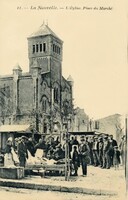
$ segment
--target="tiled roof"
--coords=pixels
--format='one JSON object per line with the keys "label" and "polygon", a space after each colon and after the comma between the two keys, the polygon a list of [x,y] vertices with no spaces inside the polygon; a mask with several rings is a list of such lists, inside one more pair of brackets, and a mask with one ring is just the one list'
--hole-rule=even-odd
{"label": "tiled roof", "polygon": [[49,25],[42,24],[39,28],[38,30],[31,34],[28,38],[37,37],[38,36],[42,36],[51,35],[57,38],[61,41],[62,41],[52,30],[47,26]]}

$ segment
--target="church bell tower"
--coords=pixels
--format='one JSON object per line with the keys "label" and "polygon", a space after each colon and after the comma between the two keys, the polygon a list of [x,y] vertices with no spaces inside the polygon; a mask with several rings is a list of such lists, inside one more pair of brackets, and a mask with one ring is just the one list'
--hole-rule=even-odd
{"label": "church bell tower", "polygon": [[43,23],[36,32],[32,33],[27,39],[28,39],[28,48],[29,66],[29,71],[31,74],[35,72],[43,74],[44,73],[48,72],[53,71],[60,74],[61,72],[62,53],[62,47],[63,43],[61,39],[59,39],[57,35],[46,25]]}
{"label": "church bell tower", "polygon": [[[52,118],[54,114],[59,117],[61,118],[60,114],[61,106],[61,97],[62,74],[62,66],[63,46],[63,42],[49,27],[49,26],[43,23],[36,32],[32,33],[27,39],[28,39],[28,47],[29,69],[29,73],[32,75],[34,83],[35,105],[35,109],[36,111],[40,109],[42,111],[46,118],[49,116],[51,118],[49,123],[47,124],[50,124],[53,120]],[[55,114],[54,110],[56,110]],[[49,119],[45,119],[48,120],[49,122]],[[52,127],[52,125],[49,125],[50,126]]]}

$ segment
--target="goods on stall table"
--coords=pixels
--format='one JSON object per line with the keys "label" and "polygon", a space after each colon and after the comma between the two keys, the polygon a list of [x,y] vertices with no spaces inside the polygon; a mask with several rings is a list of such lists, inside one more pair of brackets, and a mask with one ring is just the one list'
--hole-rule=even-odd
{"label": "goods on stall table", "polygon": [[41,174],[41,176],[42,176],[41,172],[42,173],[44,174],[44,173],[49,171],[53,172],[52,171],[61,173],[64,172],[65,168],[65,164],[64,160],[56,161],[53,159],[48,160],[47,158],[43,157],[42,156],[42,150],[40,149],[36,152],[35,157],[31,156],[31,155],[28,151],[28,158],[27,163],[25,169],[28,170],[32,170],[33,172],[37,172]]}

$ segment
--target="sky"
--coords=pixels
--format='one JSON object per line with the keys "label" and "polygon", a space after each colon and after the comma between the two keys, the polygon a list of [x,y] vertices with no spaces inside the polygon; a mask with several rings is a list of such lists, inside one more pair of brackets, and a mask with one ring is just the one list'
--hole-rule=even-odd
{"label": "sky", "polygon": [[80,108],[84,108],[85,111],[90,117],[95,119],[100,118],[117,113],[122,114],[128,113],[128,79],[127,50],[127,38],[125,1],[103,0],[53,0],[49,1],[41,0],[30,0],[26,1],[14,0],[10,1],[6,0],[0,0],[0,43],[1,47],[0,60],[0,75],[11,74],[14,67],[18,62],[24,72],[28,71],[28,54],[27,37],[39,28],[43,23],[44,20],[48,25],[63,41],[63,61],[62,65],[63,69],[63,75],[66,79],[70,74],[74,81],[73,91],[74,103],[75,107],[79,106]]}

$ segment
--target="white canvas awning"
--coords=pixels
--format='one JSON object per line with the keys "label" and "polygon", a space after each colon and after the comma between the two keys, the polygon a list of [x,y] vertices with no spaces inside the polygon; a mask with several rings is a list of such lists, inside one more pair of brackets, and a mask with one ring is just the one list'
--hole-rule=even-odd
{"label": "white canvas awning", "polygon": [[0,133],[7,132],[27,132],[27,131],[31,133],[30,129],[30,125],[1,125],[0,128]]}

